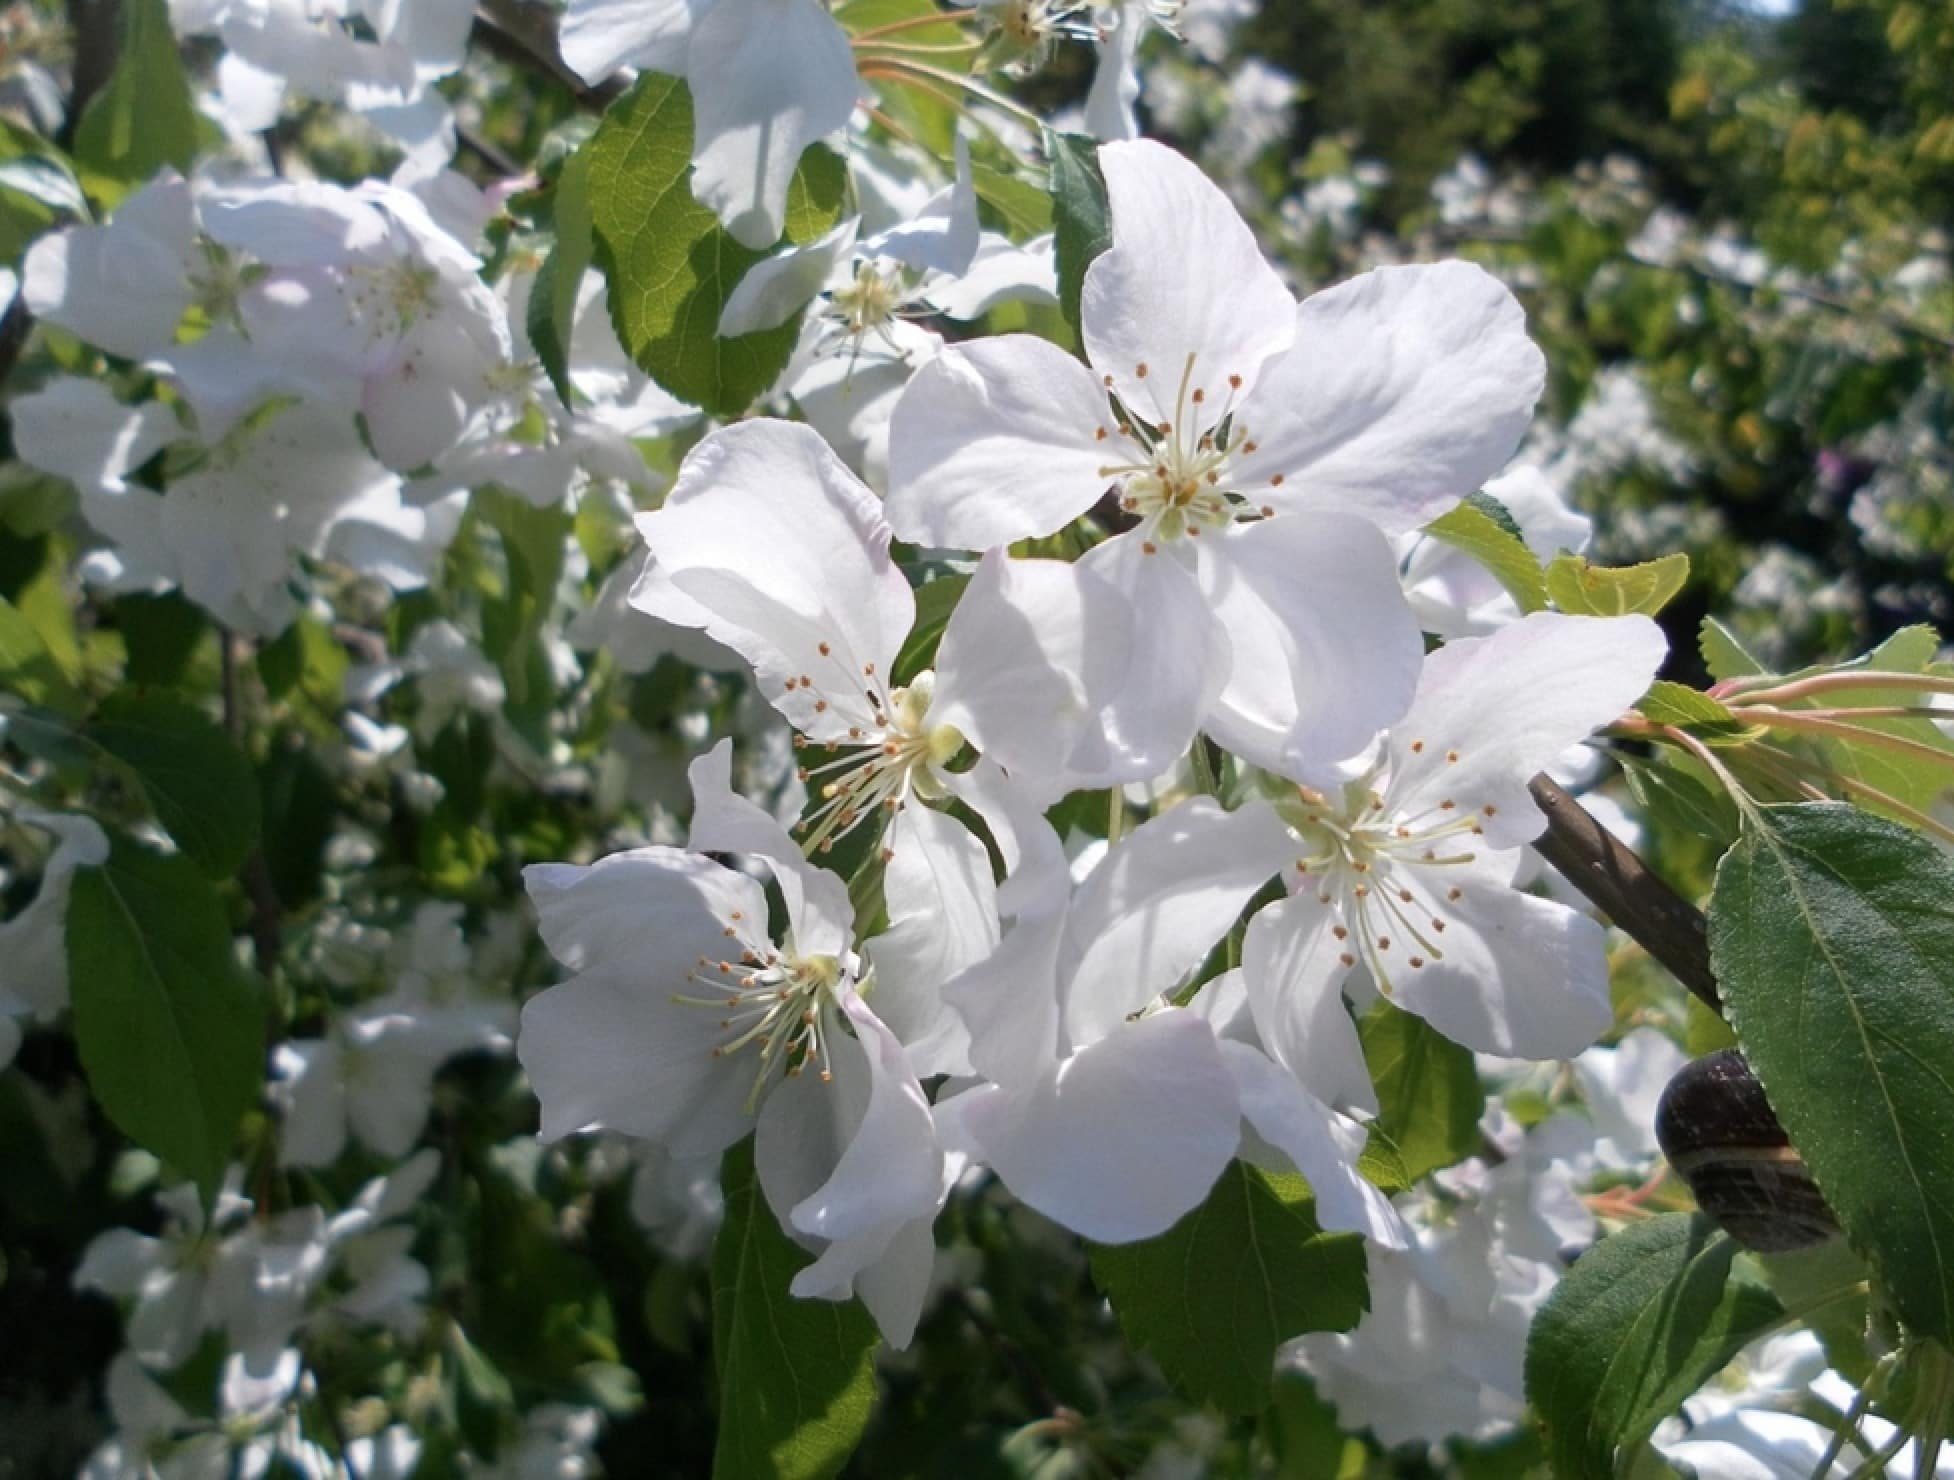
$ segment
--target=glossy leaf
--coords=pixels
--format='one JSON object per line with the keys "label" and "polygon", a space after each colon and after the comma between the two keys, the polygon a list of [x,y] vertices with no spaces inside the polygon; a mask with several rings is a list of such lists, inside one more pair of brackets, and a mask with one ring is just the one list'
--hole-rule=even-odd
{"label": "glossy leaf", "polygon": [[1367,1264],[1360,1236],[1324,1232],[1313,1217],[1313,1197],[1301,1176],[1267,1174],[1237,1160],[1219,1178],[1206,1200],[1165,1234],[1137,1243],[1091,1249],[1094,1280],[1108,1297],[1130,1342],[1149,1351],[1176,1386],[1189,1397],[1232,1413],[1258,1413],[1269,1405],[1276,1350],[1303,1333],[1351,1330],[1368,1308]]}
{"label": "glossy leaf", "polygon": [[1061,309],[1067,322],[1078,328],[1083,280],[1090,263],[1112,244],[1112,226],[1108,194],[1096,157],[1097,142],[1086,136],[1046,132],[1046,150],[1050,160],[1055,252]]}
{"label": "glossy leaf", "polygon": [[712,1254],[713,1352],[720,1396],[719,1428],[713,1468],[714,1480],[816,1480],[838,1473],[862,1437],[874,1399],[873,1353],[878,1339],[874,1324],[859,1304],[796,1299],[788,1290],[795,1273],[812,1260],[781,1231],[759,1188],[750,1138],[728,1153],[721,1172],[727,1211]]}
{"label": "glossy leaf", "polygon": [[1480,1148],[1479,1124],[1486,1103],[1471,1052],[1444,1037],[1418,1017],[1381,1001],[1359,1023],[1360,1037],[1380,1108],[1371,1128],[1391,1154],[1384,1164],[1406,1186],[1431,1172],[1457,1163]]}
{"label": "glossy leaf", "polygon": [[1525,1352],[1526,1395],[1545,1427],[1553,1473],[1562,1480],[1605,1480],[1614,1475],[1616,1450],[1639,1443],[1687,1397],[1783,1315],[1778,1301],[1762,1283],[1732,1267],[1737,1245],[1702,1215],[1671,1214],[1636,1223],[1603,1240],[1577,1261],[1534,1320]]}
{"label": "glossy leaf", "polygon": [[257,1098],[263,1070],[263,1006],[232,957],[232,934],[217,893],[186,858],[151,852],[127,838],[116,837],[105,866],[77,870],[71,885],[66,935],[75,1034],[90,1087],[110,1118],[126,1135],[210,1189],[221,1179],[240,1119]]}
{"label": "glossy leaf", "polygon": [[157,819],[183,853],[213,877],[235,873],[259,838],[261,817],[257,783],[249,762],[219,726],[195,709],[170,697],[117,695],[105,703],[83,732],[84,738],[122,766],[139,785]]}
{"label": "glossy leaf", "polygon": [[[691,96],[682,80],[648,73],[610,109],[586,149],[595,255],[608,280],[610,312],[620,340],[641,368],[675,397],[714,413],[733,416],[751,405],[785,368],[798,337],[799,316],[776,329],[726,339],[716,335],[721,311],[742,276],[765,255],[742,246],[721,228],[713,212],[693,199],[690,182],[693,130]],[[842,163],[832,152],[818,146],[804,154],[788,197],[786,240],[805,243],[827,231],[839,217],[844,181]]]}
{"label": "glossy leaf", "polygon": [[1801,1153],[1849,1239],[1874,1264],[1901,1319],[1946,1344],[1954,1344],[1954,993],[1954,861],[1933,841],[1843,803],[1770,808],[1720,864],[1709,917],[1713,964],[1730,1021],[1782,1124]]}

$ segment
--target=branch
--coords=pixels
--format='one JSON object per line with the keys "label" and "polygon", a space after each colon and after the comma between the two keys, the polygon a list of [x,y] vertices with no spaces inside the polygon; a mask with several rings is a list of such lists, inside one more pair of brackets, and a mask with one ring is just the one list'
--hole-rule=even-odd
{"label": "branch", "polygon": [[1634,851],[1615,838],[1563,788],[1543,774],[1530,782],[1530,793],[1547,817],[1547,832],[1533,842],[1533,847],[1575,887],[1711,1009],[1721,1013],[1720,999],[1711,967],[1705,915],[1654,873]]}
{"label": "branch", "polygon": [[581,106],[599,112],[627,89],[623,78],[614,77],[595,85],[586,84],[564,61],[558,44],[557,11],[547,0],[483,0],[477,9],[472,38],[500,59],[543,76],[568,90]]}

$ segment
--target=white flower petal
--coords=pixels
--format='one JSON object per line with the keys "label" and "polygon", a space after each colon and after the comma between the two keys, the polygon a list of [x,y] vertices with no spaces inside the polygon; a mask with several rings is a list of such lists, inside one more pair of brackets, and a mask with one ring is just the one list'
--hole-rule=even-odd
{"label": "white flower petal", "polygon": [[689,454],[662,509],[637,518],[660,578],[689,599],[677,609],[660,599],[662,585],[643,580],[630,597],[634,607],[679,625],[693,625],[700,608],[710,615],[705,631],[752,663],[762,692],[796,729],[819,741],[846,741],[850,728],[875,729],[879,705],[866,691],[885,697],[888,674],[914,619],[914,601],[906,578],[889,557],[890,532],[875,496],[834,455],[811,427],[758,419],[728,427],[710,436]]}
{"label": "white flower petal", "polygon": [[1295,332],[1295,302],[1259,250],[1253,234],[1224,194],[1188,159],[1150,140],[1105,144],[1097,151],[1111,206],[1113,245],[1087,269],[1081,303],[1082,332],[1088,358],[1096,372],[1109,377],[1126,405],[1152,422],[1184,420],[1178,392],[1184,378],[1216,404],[1251,391],[1265,361],[1289,347]]}
{"label": "white flower petal", "polygon": [[565,63],[588,84],[598,84],[625,66],[677,75],[684,71],[687,40],[698,19],[715,0],[572,0],[562,19],[558,42]]}
{"label": "white flower petal", "polygon": [[1397,579],[1395,558],[1381,534],[1363,519],[1340,514],[1291,514],[1211,532],[1200,540],[1199,576],[1207,603],[1226,630],[1233,653],[1226,684],[1209,709],[1205,728],[1225,748],[1270,769],[1303,781],[1320,777],[1322,768],[1359,752],[1409,704],[1421,671],[1424,641]]}
{"label": "white flower petal", "polygon": [[1251,897],[1293,856],[1293,839],[1268,805],[1254,801],[1231,814],[1211,798],[1197,797],[1149,821],[1112,848],[1078,891],[1067,930],[1073,960],[1064,1008],[1066,1029],[1074,1043],[1091,1042],[1188,976],[1227,932]]}
{"label": "white flower petal", "polygon": [[889,856],[884,875],[884,894],[891,926],[864,947],[874,967],[876,1012],[905,1046],[918,1076],[969,1072],[967,1035],[960,1018],[944,1004],[941,987],[962,971],[989,956],[1000,939],[995,883],[987,849],[963,824],[939,810],[912,801],[897,812],[883,839]]}
{"label": "white flower petal", "polygon": [[195,244],[196,210],[187,181],[168,170],[123,202],[108,225],[76,227],[40,238],[28,251],[22,268],[21,291],[34,316],[66,329],[109,353],[138,359],[168,345],[191,299],[194,273],[200,265]]}
{"label": "white flower petal", "polygon": [[1201,1202],[1235,1153],[1241,1117],[1235,1085],[1207,1024],[1196,1015],[1169,1009],[1116,1027],[1107,1036],[1071,1057],[1022,1094],[983,1089],[958,1098],[962,1122],[988,1163],[1018,1199],[1085,1237],[1113,1244],[1160,1235]]}
{"label": "white flower petal", "polygon": [[1131,662],[1132,606],[1111,583],[1086,566],[1046,560],[1012,560],[994,548],[984,558],[948,622],[937,655],[931,721],[951,725],[1014,778],[1053,800],[1115,771],[1102,729],[1102,712],[1120,694]]}
{"label": "white flower petal", "polygon": [[1269,365],[1243,421],[1259,449],[1236,466],[1242,480],[1262,490],[1272,475],[1284,474],[1280,490],[1265,494],[1275,504],[1359,513],[1393,535],[1421,526],[1496,474],[1518,445],[1545,384],[1545,359],[1527,336],[1524,311],[1505,285],[1474,264],[1454,261],[1429,265],[1380,268],[1307,298],[1297,313],[1294,347]]}
{"label": "white flower petal", "polygon": [[937,1143],[931,1109],[899,1040],[852,989],[843,994],[840,1007],[853,1028],[860,1064],[836,1065],[836,1076],[859,1071],[868,1081],[868,1094],[858,1122],[848,1130],[842,1152],[827,1180],[790,1210],[788,1221],[798,1233],[831,1241],[847,1239],[933,1215],[942,1200],[943,1153]]}
{"label": "white flower petal", "polygon": [[888,516],[899,537],[924,545],[977,550],[1058,531],[1093,506],[1109,487],[1106,466],[1131,459],[1134,446],[1122,438],[1100,382],[1076,358],[1032,335],[1004,335],[948,348],[915,374],[896,406],[891,423]]}
{"label": "white flower petal", "polygon": [[860,220],[851,216],[825,235],[805,245],[789,247],[754,264],[738,282],[722,310],[715,332],[723,338],[774,329],[784,324],[811,301],[852,253]]}
{"label": "white flower petal", "polygon": [[810,863],[799,846],[772,815],[732,790],[732,741],[728,737],[695,760],[687,771],[695,803],[688,844],[695,851],[737,853],[764,860],[782,893],[796,950],[802,956],[842,956],[852,945],[853,908],[844,882],[837,874]]}
{"label": "white flower petal", "polygon": [[1355,1162],[1363,1147],[1364,1132],[1305,1091],[1292,1077],[1253,1046],[1222,1040],[1220,1050],[1237,1083],[1243,1116],[1261,1138],[1275,1148],[1311,1184],[1316,1221],[1326,1230],[1358,1232],[1388,1248],[1404,1248],[1410,1239],[1402,1221],[1385,1196],[1356,1171]]}
{"label": "white flower petal", "polygon": [[846,126],[861,89],[847,36],[817,0],[717,0],[693,25],[685,64],[694,104],[695,130],[693,193],[716,213],[737,242],[757,250],[771,247],[782,234],[789,185],[806,147]]}
{"label": "white flower petal", "polygon": [[1250,923],[1243,946],[1243,976],[1257,1030],[1268,1051],[1315,1097],[1337,1108],[1376,1113],[1377,1101],[1356,1028],[1343,1000],[1342,986],[1351,969],[1340,960],[1348,947],[1333,934],[1340,917],[1307,892],[1263,907]]}
{"label": "white flower petal", "polygon": [[1495,882],[1461,883],[1461,898],[1446,903],[1442,958],[1429,959],[1421,969],[1396,971],[1391,982],[1393,1000],[1460,1044],[1479,1051],[1530,1059],[1572,1058],[1612,1026],[1604,929],[1586,914]]}
{"label": "white flower petal", "polygon": [[1185,753],[1222,690],[1232,663],[1229,632],[1201,589],[1196,573],[1176,557],[1174,545],[1150,550],[1137,532],[1111,539],[1087,552],[1077,564],[1111,583],[1128,601],[1134,619],[1127,670],[1100,713],[1111,758],[1101,781],[1146,781],[1162,774]]}
{"label": "white flower petal", "polygon": [[1491,809],[1483,818],[1487,845],[1499,850],[1537,837],[1546,822],[1526,792],[1526,783],[1564,751],[1624,714],[1647,689],[1668,650],[1661,628],[1648,617],[1593,618],[1541,612],[1484,637],[1450,642],[1427,658],[1411,709],[1392,727],[1390,801],[1399,813],[1417,813],[1450,800],[1466,811]]}

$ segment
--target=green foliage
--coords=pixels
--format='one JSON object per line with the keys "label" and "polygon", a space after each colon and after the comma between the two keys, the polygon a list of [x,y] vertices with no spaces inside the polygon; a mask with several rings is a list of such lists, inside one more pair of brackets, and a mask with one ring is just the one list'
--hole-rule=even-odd
{"label": "green foliage", "polygon": [[1045,145],[1051,168],[1052,210],[1060,303],[1065,320],[1076,329],[1080,321],[1080,300],[1086,272],[1093,260],[1111,245],[1112,231],[1107,189],[1096,158],[1096,142],[1088,137],[1047,131]]}
{"label": "green foliage", "polygon": [[[585,150],[595,258],[608,279],[612,319],[620,339],[635,361],[673,396],[710,412],[731,416],[745,410],[784,369],[798,336],[799,317],[776,329],[724,339],[716,333],[721,312],[744,273],[765,254],[740,246],[691,195],[692,104],[683,81],[648,73],[609,111]],[[839,216],[844,180],[842,163],[832,152],[816,146],[803,157],[788,200],[786,240],[794,245],[811,241],[831,228]]]}
{"label": "green foliage", "polygon": [[1607,1480],[1616,1474],[1616,1451],[1636,1446],[1685,1398],[1782,1317],[1782,1308],[1766,1286],[1733,1264],[1737,1245],[1701,1215],[1670,1214],[1635,1223],[1606,1238],[1576,1262],[1535,1319],[1528,1339],[1525,1376],[1528,1399],[1545,1425],[1553,1473],[1564,1480]]}
{"label": "green foliage", "polygon": [[116,836],[106,865],[78,870],[72,879],[66,938],[75,1034],[93,1095],[121,1131],[212,1191],[223,1174],[240,1120],[256,1099],[263,1074],[263,1011],[255,988],[241,973],[231,953],[231,930],[214,889],[186,859],[154,853],[126,838]]}
{"label": "green foliage", "polygon": [[198,116],[171,27],[166,0],[123,0],[120,56],[110,81],[89,104],[76,131],[75,150],[81,165],[108,179],[129,184],[141,183],[166,165],[188,175],[200,146]]}
{"label": "green foliage", "polygon": [[259,798],[249,762],[217,725],[183,702],[160,696],[118,695],[107,700],[82,733],[89,742],[120,765],[139,785],[157,819],[186,856],[213,877],[235,873],[258,840],[260,826]]}
{"label": "green foliage", "polygon": [[1776,1112],[1855,1247],[1871,1260],[1902,1320],[1945,1344],[1954,1341],[1954,1098],[1954,1018],[1947,985],[1954,977],[1954,865],[1939,847],[1914,832],[1840,803],[1763,809],[1719,867],[1710,913],[1710,943],[1718,981],[1732,1025]]}
{"label": "green foliage", "polygon": [[859,1305],[795,1299],[788,1288],[795,1274],[811,1260],[783,1232],[760,1191],[750,1138],[728,1152],[721,1170],[727,1217],[714,1245],[712,1264],[714,1368],[719,1387],[719,1428],[713,1466],[714,1480],[815,1480],[838,1473],[861,1439],[874,1398],[873,1355],[878,1339],[873,1322]]}
{"label": "green foliage", "polygon": [[1459,549],[1486,567],[1514,599],[1524,614],[1540,610],[1546,606],[1547,590],[1541,564],[1521,539],[1505,510],[1489,498],[1480,503],[1469,499],[1425,527],[1427,534]]}
{"label": "green foliage", "polygon": [[1633,614],[1656,615],[1685,588],[1690,572],[1689,555],[1678,552],[1652,561],[1617,570],[1594,565],[1579,555],[1561,555],[1548,564],[1544,576],[1547,595],[1558,609],[1569,614],[1607,617]]}
{"label": "green foliage", "polygon": [[1471,1052],[1443,1036],[1420,1018],[1382,1000],[1358,1022],[1364,1054],[1379,1101],[1379,1113],[1371,1123],[1366,1168],[1380,1184],[1392,1189],[1408,1186],[1432,1172],[1457,1163],[1479,1150],[1485,1101]]}
{"label": "green foliage", "polygon": [[580,150],[564,160],[551,196],[555,240],[550,253],[537,274],[527,311],[526,331],[565,409],[574,406],[569,370],[569,356],[579,290],[593,253],[593,209],[590,190],[590,152]]}
{"label": "green foliage", "polygon": [[1759,726],[1747,723],[1740,715],[1724,704],[1704,693],[1667,680],[1657,680],[1636,707],[1652,723],[1676,728],[1714,744],[1741,744],[1763,733]]}
{"label": "green foliage", "polygon": [[1317,1224],[1307,1183],[1299,1176],[1268,1174],[1236,1161],[1218,1180],[1206,1200],[1165,1234],[1135,1244],[1094,1246],[1091,1256],[1094,1279],[1107,1296],[1130,1342],[1148,1351],[1184,1394],[1230,1413],[1258,1413],[1269,1405],[1276,1348],[1308,1332],[1350,1330],[1369,1307],[1363,1240],[1356,1235],[1326,1233]]}
{"label": "green foliage", "polygon": [[83,702],[75,687],[75,675],[64,667],[31,621],[11,603],[0,598],[0,685],[30,701],[72,713]]}

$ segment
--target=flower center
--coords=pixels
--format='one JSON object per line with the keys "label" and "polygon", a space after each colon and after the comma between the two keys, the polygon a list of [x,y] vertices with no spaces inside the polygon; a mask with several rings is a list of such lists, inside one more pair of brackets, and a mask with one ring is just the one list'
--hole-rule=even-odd
{"label": "flower center", "polygon": [[884,331],[895,319],[906,296],[898,272],[883,273],[872,260],[858,263],[853,281],[830,294],[833,312],[849,335],[859,339],[872,332]]}
{"label": "flower center", "polygon": [[[870,689],[877,729],[850,728],[849,741],[834,760],[798,772],[803,783],[819,784],[820,806],[801,822],[805,848],[829,851],[835,840],[873,813],[891,815],[902,807],[911,791],[928,799],[942,792],[932,771],[948,762],[964,744],[964,737],[954,726],[928,723],[928,713],[933,696],[934,674],[926,669],[907,686],[890,689],[885,697]],[[796,736],[796,749],[805,749],[812,743],[804,736]]]}
{"label": "flower center", "polygon": [[[1226,392],[1217,405],[1206,386],[1195,382],[1196,355],[1190,352],[1185,361],[1171,411],[1161,420],[1150,422],[1128,408],[1117,417],[1118,433],[1136,445],[1134,460],[1100,467],[1100,476],[1119,480],[1121,509],[1139,520],[1146,551],[1153,554],[1155,540],[1177,540],[1244,519],[1272,517],[1272,506],[1252,507],[1228,482],[1230,460],[1257,450],[1233,408],[1242,378],[1228,375]],[[1140,364],[1135,373],[1142,382],[1149,378],[1149,366]],[[1102,441],[1114,434],[1102,426],[1096,434]],[[1104,377],[1109,390],[1113,377]]]}
{"label": "flower center", "polygon": [[673,1001],[721,1012],[719,1026],[728,1036],[711,1050],[714,1058],[728,1058],[751,1046],[757,1049],[758,1067],[746,1108],[751,1111],[777,1067],[788,1077],[798,1077],[814,1066],[822,1083],[833,1081],[827,1038],[834,1028],[823,1019],[833,1006],[835,992],[848,976],[841,962],[833,956],[800,957],[789,946],[784,949],[746,947],[738,960],[700,958],[686,979],[700,989],[700,995],[674,994]]}
{"label": "flower center", "polygon": [[1315,881],[1318,900],[1340,916],[1331,933],[1344,946],[1339,959],[1346,968],[1366,964],[1383,995],[1393,994],[1393,966],[1400,959],[1414,972],[1445,957],[1440,941],[1465,890],[1443,872],[1473,863],[1478,858],[1469,841],[1483,834],[1480,812],[1463,810],[1449,797],[1418,813],[1398,813],[1388,804],[1388,787],[1379,792],[1369,778],[1346,785],[1338,798],[1301,786],[1276,806],[1312,851],[1295,861],[1296,874]]}

